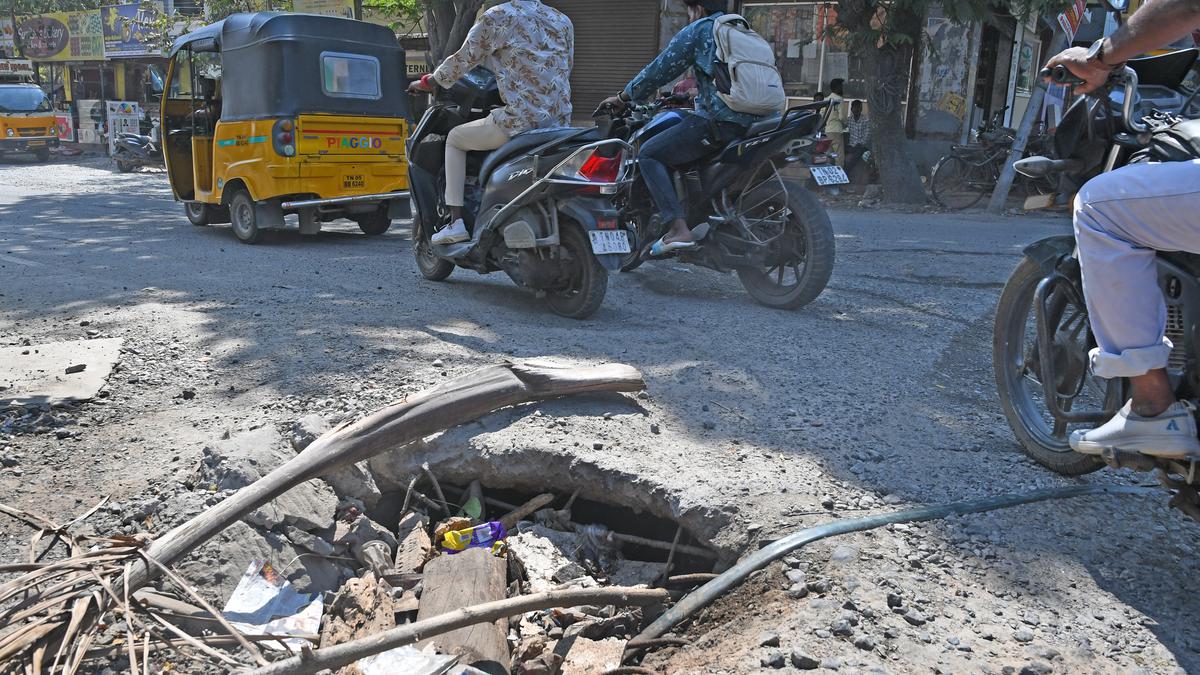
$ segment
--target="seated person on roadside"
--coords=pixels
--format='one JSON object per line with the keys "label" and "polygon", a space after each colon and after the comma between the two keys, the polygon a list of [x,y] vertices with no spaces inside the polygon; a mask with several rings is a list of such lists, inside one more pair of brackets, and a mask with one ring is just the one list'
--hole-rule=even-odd
{"label": "seated person on roadside", "polygon": [[714,80],[715,45],[713,37],[713,19],[723,14],[727,6],[726,0],[685,0],[692,22],[681,30],[663,51],[632,80],[619,95],[606,99],[603,103],[620,109],[628,102],[653,97],[659,88],[665,86],[690,68],[696,79],[696,108],[677,124],[647,141],[639,152],[638,163],[649,192],[664,221],[670,223],[670,230],[651,247],[651,255],[659,256],[672,251],[696,246],[670,175],[670,168],[696,161],[714,151],[722,139],[713,137],[714,130],[727,139],[741,134],[762,117],[731,110],[718,96]]}
{"label": "seated person on roadside", "polygon": [[869,150],[870,134],[870,127],[869,118],[863,114],[863,104],[861,100],[853,100],[850,106],[850,115],[845,121],[848,137],[848,144],[846,152],[845,168],[848,173],[861,162],[863,155]]}
{"label": "seated person on roadside", "polygon": [[446,189],[445,202],[450,211],[451,224],[432,236],[432,244],[447,244],[471,239],[462,217],[465,189],[467,152],[494,150],[505,144],[513,135],[529,130],[570,125],[572,111],[569,77],[573,62],[574,27],[565,15],[537,0],[507,0],[484,12],[472,27],[462,47],[430,74],[410,84],[410,92],[433,92],[436,85],[447,89],[476,66],[484,66],[496,76],[504,105],[481,119],[455,127],[447,137],[445,152]]}

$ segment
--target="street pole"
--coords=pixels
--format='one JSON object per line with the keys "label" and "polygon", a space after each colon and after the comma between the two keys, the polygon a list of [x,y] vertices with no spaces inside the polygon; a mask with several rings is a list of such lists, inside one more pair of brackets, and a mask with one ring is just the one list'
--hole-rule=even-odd
{"label": "street pole", "polygon": [[[1031,69],[1038,69],[1030,73],[1031,79],[1036,82],[1012,147],[986,210],[995,214],[1002,213],[1016,175],[1015,162],[1021,159],[1035,122],[1042,113],[1042,108],[1047,86],[1036,73],[1041,67],[1037,64],[1031,64]],[[1052,44],[1061,42],[1065,35],[1060,29],[1056,29]]]}
{"label": "street pole", "polygon": [[9,4],[11,25],[12,25],[14,50],[16,58],[24,58],[23,49],[20,44],[17,28],[16,0],[10,0]]}

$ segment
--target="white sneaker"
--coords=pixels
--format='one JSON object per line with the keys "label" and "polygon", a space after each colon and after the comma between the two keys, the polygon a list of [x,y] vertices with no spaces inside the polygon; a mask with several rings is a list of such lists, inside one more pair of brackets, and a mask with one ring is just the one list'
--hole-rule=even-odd
{"label": "white sneaker", "polygon": [[443,245],[457,243],[469,240],[470,235],[462,219],[457,219],[450,225],[433,234],[431,238],[432,244],[439,245]]}
{"label": "white sneaker", "polygon": [[1113,418],[1098,428],[1087,431],[1074,431],[1069,442],[1074,451],[1089,455],[1103,455],[1105,450],[1114,450],[1139,453],[1155,457],[1179,460],[1200,459],[1200,441],[1197,437],[1197,428],[1193,414],[1194,407],[1189,402],[1177,401],[1161,414],[1154,417],[1144,417],[1132,412],[1130,401]]}

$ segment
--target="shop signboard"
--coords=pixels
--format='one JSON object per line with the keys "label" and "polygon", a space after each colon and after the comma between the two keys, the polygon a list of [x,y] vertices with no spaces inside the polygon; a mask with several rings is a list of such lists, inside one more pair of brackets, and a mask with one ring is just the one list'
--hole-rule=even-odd
{"label": "shop signboard", "polygon": [[6,59],[0,58],[0,78],[21,78],[34,76],[34,70],[32,61],[25,59]]}
{"label": "shop signboard", "polygon": [[0,56],[8,57],[12,57],[16,56],[13,38],[13,24],[10,18],[0,18]]}
{"label": "shop signboard", "polygon": [[115,139],[122,133],[139,133],[140,111],[138,103],[134,101],[106,101],[106,115],[108,134],[108,142],[110,155],[115,151]]}
{"label": "shop signboard", "polygon": [[88,144],[99,144],[103,142],[104,107],[101,101],[93,99],[76,101],[79,123],[76,129],[79,143]]}
{"label": "shop signboard", "polygon": [[354,0],[294,0],[293,6],[294,12],[343,17],[354,19]]}
{"label": "shop signboard", "polygon": [[56,114],[56,129],[57,135],[60,141],[69,142],[75,142],[75,136],[74,123],[72,115],[69,113],[60,113]]}
{"label": "shop signboard", "polygon": [[100,10],[46,13],[40,15],[18,17],[15,33],[24,57],[40,62],[104,60],[104,38]]}
{"label": "shop signboard", "polygon": [[161,9],[142,3],[107,6],[100,9],[103,26],[105,55],[109,58],[161,56],[161,49],[153,43],[150,27],[161,13]]}
{"label": "shop signboard", "polygon": [[1066,35],[1068,44],[1073,41],[1075,34],[1084,18],[1086,9],[1086,0],[1075,0],[1070,6],[1057,16],[1058,23]]}

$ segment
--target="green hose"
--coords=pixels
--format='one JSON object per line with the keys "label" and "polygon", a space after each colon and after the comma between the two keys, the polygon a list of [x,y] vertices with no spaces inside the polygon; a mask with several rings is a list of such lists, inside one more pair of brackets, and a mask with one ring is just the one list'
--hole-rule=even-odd
{"label": "green hose", "polygon": [[1057,488],[1042,489],[1024,493],[1013,493],[985,498],[961,501],[857,518],[839,520],[803,529],[778,540],[750,555],[726,571],[686,596],[656,620],[634,639],[640,641],[658,638],[742,582],[753,573],[809,543],[833,536],[872,529],[889,524],[916,522],[940,519],[950,516],[984,512],[1044,501],[1104,494],[1143,494],[1156,488],[1129,486],[1082,485]]}

